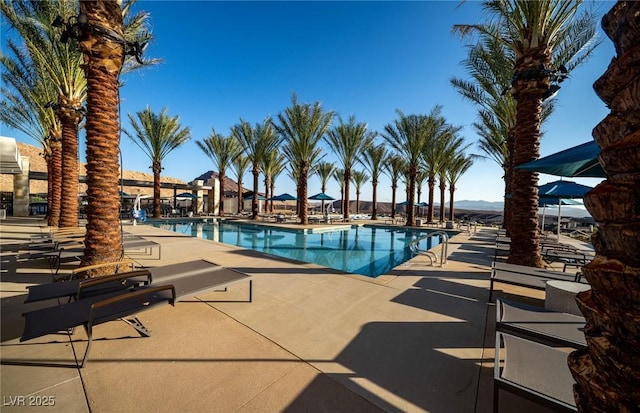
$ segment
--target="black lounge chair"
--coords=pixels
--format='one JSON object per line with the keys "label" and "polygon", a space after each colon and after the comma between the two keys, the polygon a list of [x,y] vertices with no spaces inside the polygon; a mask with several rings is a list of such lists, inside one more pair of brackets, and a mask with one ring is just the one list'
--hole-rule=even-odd
{"label": "black lounge chair", "polygon": [[579,274],[572,275],[563,272],[546,270],[538,268],[498,262],[493,261],[490,278],[490,290],[489,301],[491,302],[495,282],[531,288],[541,290],[545,290],[546,282],[550,280],[557,280],[577,282],[581,281]]}
{"label": "black lounge chair", "polygon": [[[197,260],[188,262],[149,268],[142,270],[149,274],[149,282],[155,284],[173,284],[176,292],[176,300],[180,301],[201,293],[226,286],[232,283],[244,280],[249,280],[249,302],[252,302],[252,280],[250,276],[241,272],[223,267],[205,260]],[[80,286],[86,289],[90,285],[100,289],[94,284],[85,284],[83,280],[78,279],[56,283],[50,283],[28,287],[28,294],[26,302],[40,301],[50,299],[76,296]],[[112,266],[122,263],[108,263],[91,266],[93,268],[100,266]],[[122,278],[133,273],[121,273]],[[97,282],[105,277],[95,278]]]}
{"label": "black lounge chair", "polygon": [[496,336],[494,378],[494,390],[493,409],[494,413],[499,413],[499,396],[500,390],[505,390],[549,408],[557,412],[577,412],[573,395],[573,387],[574,381],[567,364],[568,351],[521,338],[507,333],[497,331]]}
{"label": "black lounge chair", "polygon": [[[150,336],[150,333],[135,315],[136,314],[161,304],[167,304],[175,305],[175,288],[171,285],[154,287],[148,286],[123,291],[116,289],[105,293],[79,299],[76,301],[61,305],[37,310],[25,313],[25,324],[23,333],[20,339],[21,342],[49,334],[81,326],[85,328],[88,338],[88,343],[80,367],[85,367],[91,347],[93,326],[107,322],[120,319],[135,328],[141,336]],[[134,316],[129,319],[124,318]]]}
{"label": "black lounge chair", "polygon": [[500,300],[496,300],[496,330],[551,346],[564,346],[578,349],[586,347],[586,340],[584,334],[585,318],[580,316],[565,313],[550,311],[542,308]]}

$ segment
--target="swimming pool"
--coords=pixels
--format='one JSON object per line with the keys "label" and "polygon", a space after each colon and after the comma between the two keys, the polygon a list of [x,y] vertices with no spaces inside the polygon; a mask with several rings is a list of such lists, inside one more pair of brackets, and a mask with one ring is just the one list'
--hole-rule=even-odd
{"label": "swimming pool", "polygon": [[[376,277],[403,263],[413,256],[407,245],[412,241],[435,231],[371,225],[352,225],[298,230],[236,221],[209,221],[173,222],[165,221],[147,222],[155,227],[253,250],[280,257],[316,264],[343,271],[372,277]],[[420,248],[424,250],[432,248],[439,243],[439,236],[425,238]]]}

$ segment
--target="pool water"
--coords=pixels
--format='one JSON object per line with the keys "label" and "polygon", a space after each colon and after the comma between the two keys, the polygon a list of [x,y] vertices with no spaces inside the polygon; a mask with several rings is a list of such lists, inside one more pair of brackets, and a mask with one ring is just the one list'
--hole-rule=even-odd
{"label": "pool water", "polygon": [[[408,247],[411,241],[424,237],[434,231],[367,225],[362,226],[358,225],[297,230],[250,223],[220,220],[220,221],[163,222],[159,221],[147,223],[159,228],[257,251],[271,255],[320,265],[342,271],[376,278],[413,257]],[[420,249],[427,250],[439,244],[439,235],[421,241]]]}

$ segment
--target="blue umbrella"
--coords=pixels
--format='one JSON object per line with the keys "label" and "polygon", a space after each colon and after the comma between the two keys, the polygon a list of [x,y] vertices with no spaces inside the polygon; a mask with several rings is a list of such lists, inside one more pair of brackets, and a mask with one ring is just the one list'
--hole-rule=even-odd
{"label": "blue umbrella", "polygon": [[538,189],[539,197],[546,198],[581,198],[593,188],[588,186],[579,184],[572,181],[559,180],[542,185]]}
{"label": "blue umbrella", "polygon": [[178,194],[177,193],[176,198],[184,198],[197,199],[197,195],[191,193],[185,192],[184,193]]}
{"label": "blue umbrella", "polygon": [[270,200],[283,201],[294,201],[298,199],[288,193],[284,193],[270,198]]}
{"label": "blue umbrella", "polygon": [[[260,200],[267,200],[265,199],[267,198],[262,195],[258,195],[257,199]],[[250,196],[243,198],[245,200],[253,200],[253,195],[250,195]]]}
{"label": "blue umbrella", "polygon": [[[543,209],[541,225],[542,230],[544,231],[545,225],[545,221],[546,207],[551,206],[558,205],[559,211],[560,212],[561,205],[582,205],[582,203],[573,199],[552,198],[548,198],[540,197],[538,201],[538,207]],[[560,215],[558,218],[558,223],[560,220]]]}
{"label": "blue umbrella", "polygon": [[546,199],[554,198],[557,200],[558,210],[558,226],[557,233],[559,238],[560,232],[560,223],[562,199],[565,198],[581,198],[593,188],[585,185],[578,184],[572,181],[567,181],[559,180],[542,185],[538,187],[539,197]]}
{"label": "blue umbrella", "polygon": [[307,199],[314,200],[322,200],[320,201],[327,200],[334,200],[336,199],[326,194],[321,192],[310,197]]}
{"label": "blue umbrella", "polygon": [[600,152],[600,147],[593,141],[585,143],[539,159],[516,166],[516,168],[553,175],[569,177],[596,177],[605,178],[605,173],[598,159]]}

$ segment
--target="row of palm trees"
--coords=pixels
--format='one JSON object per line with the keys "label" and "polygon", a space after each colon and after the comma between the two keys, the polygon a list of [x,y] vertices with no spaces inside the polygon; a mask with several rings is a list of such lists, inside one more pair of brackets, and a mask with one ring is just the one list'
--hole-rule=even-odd
{"label": "row of palm trees", "polygon": [[[316,174],[320,177],[324,193],[329,178],[334,178],[340,186],[344,219],[350,220],[349,200],[351,182],[356,186],[356,212],[362,187],[370,179],[373,189],[372,219],[377,219],[377,186],[382,173],[386,173],[391,177],[393,190],[392,211],[395,210],[395,191],[402,176],[407,187],[407,225],[414,225],[413,211],[416,175],[411,177],[411,169],[425,174],[429,180],[429,204],[433,205],[435,181],[440,178],[441,208],[444,208],[445,188],[450,187],[451,211],[453,215],[453,194],[457,180],[472,165],[472,159],[463,152],[469,147],[458,133],[460,129],[447,124],[438,106],[430,115],[405,115],[398,111],[399,120],[385,127],[385,132],[380,134],[370,131],[365,123],[358,122],[353,115],[346,121],[338,117],[338,125],[332,126],[333,112],[323,110],[320,103],[308,104],[300,103],[294,92],[291,104],[275,120],[268,118],[254,126],[242,119],[231,128],[230,134],[226,136],[213,130],[209,136],[195,143],[212,161],[219,175],[220,185],[220,215],[224,215],[224,192],[227,170],[233,166],[238,182],[238,194],[242,198],[242,176],[249,165],[253,176],[253,193],[258,195],[260,173],[264,178],[264,191],[268,198],[274,195],[273,191],[276,177],[285,170],[297,184],[298,214],[302,224],[308,223],[308,211],[307,190],[309,177]],[[331,148],[338,159],[339,166],[323,160],[325,155],[321,145],[323,141]],[[252,218],[258,217],[258,196],[252,196]],[[414,164],[404,160],[407,149],[415,150]],[[430,207],[428,219],[433,219],[433,207]],[[360,164],[365,170],[353,169]],[[390,145],[391,150],[387,149],[384,143]],[[444,219],[444,210],[439,216]]]}

